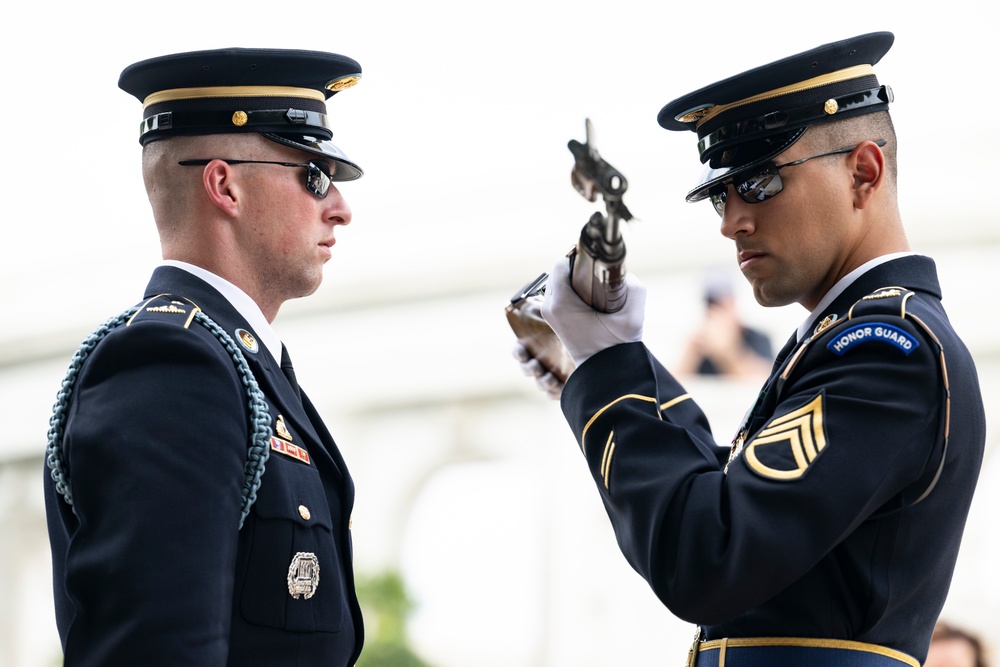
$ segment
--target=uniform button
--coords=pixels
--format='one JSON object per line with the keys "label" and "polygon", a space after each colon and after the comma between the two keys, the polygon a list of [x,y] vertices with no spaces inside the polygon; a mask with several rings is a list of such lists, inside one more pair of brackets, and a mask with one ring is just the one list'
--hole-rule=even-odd
{"label": "uniform button", "polygon": [[308,521],[311,517],[311,513],[307,507],[303,505],[298,505],[298,511],[300,515],[303,519]]}

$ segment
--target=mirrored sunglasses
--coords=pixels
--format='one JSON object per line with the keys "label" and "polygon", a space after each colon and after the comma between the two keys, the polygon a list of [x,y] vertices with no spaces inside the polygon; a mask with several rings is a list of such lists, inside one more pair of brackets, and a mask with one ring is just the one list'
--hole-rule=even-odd
{"label": "mirrored sunglasses", "polygon": [[[717,185],[709,195],[710,200],[720,217],[724,215],[729,184],[733,185],[734,191],[744,201],[751,204],[762,202],[774,197],[783,190],[783,184],[779,171],[784,168],[798,165],[813,159],[853,152],[860,144],[828,152],[777,165],[772,161],[759,166],[758,171],[753,172],[748,178],[740,174]],[[879,147],[886,146],[887,140],[880,140],[875,142]]]}
{"label": "mirrored sunglasses", "polygon": [[229,159],[221,158],[201,159],[182,160],[177,163],[182,166],[205,166],[214,159],[218,159],[231,165],[248,164],[266,164],[290,167],[301,167],[307,169],[305,186],[307,191],[321,199],[326,197],[332,181],[332,172],[329,164],[321,161],[311,161],[307,163],[300,163],[273,161]]}

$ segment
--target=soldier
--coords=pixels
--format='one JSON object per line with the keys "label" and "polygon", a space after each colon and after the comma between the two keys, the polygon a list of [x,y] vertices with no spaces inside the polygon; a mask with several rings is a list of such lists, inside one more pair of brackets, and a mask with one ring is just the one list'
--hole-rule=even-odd
{"label": "soldier", "polygon": [[144,104],[140,135],[143,176],[162,246],[163,265],[156,268],[140,302],[96,331],[74,358],[52,417],[45,482],[57,622],[67,665],[354,665],[364,640],[352,568],[350,522],[355,488],[340,453],[313,404],[297,385],[286,350],[271,325],[284,301],[314,293],[334,247],[336,227],[350,223],[351,211],[334,183],[360,178],[362,170],[334,145],[325,100],[358,81],[362,69],[354,60],[337,54],[296,50],[224,49],[170,55],[133,64],[122,71],[119,86]]}
{"label": "soldier", "polygon": [[[710,200],[721,221],[721,234],[734,242],[739,267],[764,307],[798,303],[810,313],[779,353],[770,376],[729,447],[719,447],[699,406],[641,342],[646,287],[629,275],[626,306],[613,315],[592,310],[572,291],[566,258],[551,271],[542,312],[578,366],[562,388],[561,406],[588,463],[626,558],[674,615],[699,625],[690,658],[698,667],[800,665],[919,665],[926,654],[934,624],[946,598],[986,442],[984,410],[974,362],[944,313],[934,260],[910,251],[896,201],[896,136],[888,112],[892,91],[878,82],[873,67],[891,47],[893,35],[883,31],[832,43],[739,74],[674,100],[661,109],[658,122],[668,130],[695,132],[706,172],[687,200]],[[523,362],[550,391],[553,381],[533,358]]]}

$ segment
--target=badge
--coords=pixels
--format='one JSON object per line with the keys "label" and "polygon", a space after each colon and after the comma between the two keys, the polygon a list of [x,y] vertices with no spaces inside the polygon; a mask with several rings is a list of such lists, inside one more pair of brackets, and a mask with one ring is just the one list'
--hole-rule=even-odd
{"label": "badge", "polygon": [[270,446],[271,450],[300,461],[308,465],[310,464],[310,457],[308,451],[291,443],[276,437],[272,436],[270,440]]}
{"label": "badge", "polygon": [[760,476],[771,479],[788,481],[801,478],[827,446],[823,409],[823,394],[821,393],[808,404],[789,413],[776,417],[751,440],[744,446],[744,457],[748,466]]}
{"label": "badge", "polygon": [[849,350],[857,345],[872,342],[880,342],[894,346],[903,352],[907,356],[921,344],[904,330],[887,323],[877,322],[869,322],[856,325],[847,329],[838,337],[827,344],[827,348],[836,355],[843,356]]}
{"label": "badge", "polygon": [[814,335],[818,334],[831,326],[835,322],[838,320],[838,315],[834,313],[828,315],[821,321],[817,324],[814,330]]}
{"label": "badge", "polygon": [[151,307],[146,308],[146,312],[176,314],[186,314],[186,311],[182,308],[177,307],[185,305],[181,302],[175,301],[171,301],[167,306]]}
{"label": "badge", "polygon": [[256,354],[259,350],[259,344],[256,338],[250,332],[245,329],[240,328],[235,331],[236,338],[245,349],[250,352]]}
{"label": "badge", "polygon": [[279,414],[276,420],[275,430],[278,435],[283,438],[290,441],[293,440],[292,436],[285,424],[283,416]]}
{"label": "badge", "polygon": [[864,296],[862,300],[874,300],[888,298],[893,298],[902,296],[902,291],[897,288],[883,288],[883,289],[868,295]]}
{"label": "badge", "polygon": [[293,599],[309,599],[314,595],[319,583],[319,564],[316,555],[310,552],[297,552],[290,563],[287,576],[288,590]]}

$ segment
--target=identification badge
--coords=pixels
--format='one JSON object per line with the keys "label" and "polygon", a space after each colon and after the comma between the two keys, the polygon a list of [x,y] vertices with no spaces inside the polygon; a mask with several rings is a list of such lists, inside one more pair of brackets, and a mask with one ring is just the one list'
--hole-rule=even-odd
{"label": "identification badge", "polygon": [[289,567],[287,577],[288,590],[293,599],[309,599],[314,595],[319,583],[319,564],[316,555],[311,552],[297,552],[293,558]]}

